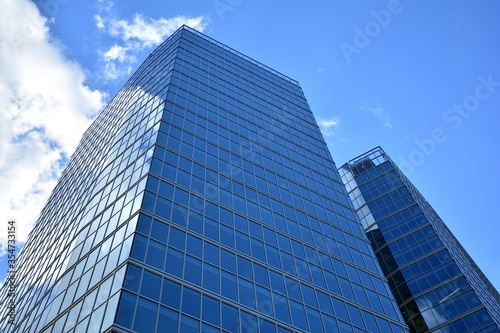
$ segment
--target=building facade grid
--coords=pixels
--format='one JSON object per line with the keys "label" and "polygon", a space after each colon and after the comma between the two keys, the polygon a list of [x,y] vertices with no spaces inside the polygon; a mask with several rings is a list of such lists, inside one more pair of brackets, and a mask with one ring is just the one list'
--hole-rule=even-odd
{"label": "building facade grid", "polygon": [[[195,332],[407,332],[406,326],[343,185],[300,86],[296,82],[212,41],[187,27],[182,27],[150,55],[86,133],[41,216],[19,259],[21,281],[32,281],[28,276],[32,267],[37,267],[36,280],[45,286],[22,285],[18,303],[19,313],[15,327],[6,326],[6,312],[0,313],[0,326],[14,332],[79,332],[92,331],[141,332],[164,331]],[[38,250],[45,245],[51,254]],[[0,298],[6,297],[3,287]]]}
{"label": "building facade grid", "polygon": [[343,165],[339,170],[351,198],[403,315],[412,332],[499,332],[500,318],[500,306],[498,300],[498,293],[429,204],[381,148],[377,147]]}

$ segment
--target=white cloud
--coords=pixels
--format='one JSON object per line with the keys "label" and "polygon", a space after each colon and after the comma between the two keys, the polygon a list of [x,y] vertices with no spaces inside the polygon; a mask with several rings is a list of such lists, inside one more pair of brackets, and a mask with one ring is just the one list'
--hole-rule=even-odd
{"label": "white cloud", "polygon": [[130,65],[126,66],[122,65],[117,65],[116,63],[112,62],[106,62],[103,69],[106,77],[106,79],[113,80],[117,79],[124,76],[130,75],[132,71],[132,67]]}
{"label": "white cloud", "polygon": [[157,46],[180,27],[185,24],[201,32],[207,27],[209,20],[203,16],[195,17],[178,16],[171,18],[163,18],[155,19],[136,13],[131,21],[115,18],[112,12],[112,3],[101,1],[104,5],[101,9],[101,13],[94,16],[96,27],[113,40],[113,44],[103,51],[99,50],[103,63],[104,71],[103,69],[104,78],[108,80],[113,79],[130,74],[131,64],[137,62],[137,55],[145,49]]}
{"label": "white cloud", "polygon": [[106,62],[109,62],[113,60],[118,60],[119,62],[123,62],[127,60],[131,62],[135,62],[136,60],[134,56],[128,57],[127,54],[127,48],[114,44],[108,51],[104,53],[103,57]]}
{"label": "white cloud", "polygon": [[208,23],[203,17],[189,18],[184,16],[180,16],[169,19],[161,18],[157,20],[150,18],[145,18],[139,14],[135,14],[133,21],[129,23],[127,20],[111,20],[110,25],[109,32],[112,36],[117,37],[126,42],[130,40],[137,40],[141,42],[142,46],[147,47],[154,46],[160,44],[165,38],[169,36],[181,26],[185,24],[200,31],[203,31]]}
{"label": "white cloud", "polygon": [[393,126],[391,119],[387,116],[385,110],[381,107],[379,103],[376,103],[375,106],[364,106],[360,107],[360,111],[361,110],[367,111],[373,114],[382,121],[382,123],[385,127],[392,128]]}
{"label": "white cloud", "polygon": [[329,136],[335,134],[341,122],[341,120],[339,116],[335,116],[335,117],[327,119],[318,118],[316,119],[321,131],[324,136]]}
{"label": "white cloud", "polygon": [[[92,118],[103,106],[106,95],[85,85],[86,78],[82,69],[79,65],[65,58],[61,49],[50,35],[46,21],[33,3],[27,0],[6,1],[0,0],[2,7],[0,14],[0,211],[1,225],[11,218],[17,219],[18,241],[23,242],[26,238],[52,190],[62,170]],[[0,228],[0,253],[5,250],[6,240],[6,228]]]}
{"label": "white cloud", "polygon": [[95,14],[94,19],[96,23],[96,26],[100,29],[104,29],[105,27],[104,21],[103,20],[100,15],[96,15]]}

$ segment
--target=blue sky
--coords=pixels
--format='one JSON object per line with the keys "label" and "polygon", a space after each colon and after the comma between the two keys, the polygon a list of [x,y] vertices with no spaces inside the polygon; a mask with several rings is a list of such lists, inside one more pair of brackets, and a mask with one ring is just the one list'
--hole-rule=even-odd
{"label": "blue sky", "polygon": [[[180,1],[39,0],[34,3],[26,0],[0,0],[2,10],[0,14],[0,213],[4,226],[0,231],[0,252],[4,255],[8,218],[17,219],[19,241],[24,241],[65,164],[91,120],[114,95],[145,57],[180,25],[186,23],[237,50],[299,81],[322,130],[337,166],[379,144],[394,159],[431,204],[493,284],[500,289],[500,227],[495,208],[499,201],[500,178],[497,171],[500,115],[500,2],[492,0],[479,2],[467,1],[319,1],[204,0]],[[6,257],[0,256],[0,280],[6,274]]]}

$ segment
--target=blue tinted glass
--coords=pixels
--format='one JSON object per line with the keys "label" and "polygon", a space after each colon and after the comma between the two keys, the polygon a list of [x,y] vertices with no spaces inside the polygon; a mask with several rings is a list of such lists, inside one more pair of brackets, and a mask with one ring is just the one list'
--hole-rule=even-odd
{"label": "blue tinted glass", "polygon": [[244,279],[240,278],[238,279],[239,295],[239,300],[242,304],[247,306],[251,308],[255,308],[255,304],[254,287],[252,283]]}
{"label": "blue tinted glass", "polygon": [[390,327],[389,323],[385,320],[379,317],[376,317],[377,321],[381,331],[384,332],[390,332]]}
{"label": "blue tinted glass", "polygon": [[291,240],[292,244],[293,250],[294,255],[304,259],[305,258],[305,254],[304,249],[302,244],[294,240]]}
{"label": "blue tinted glass", "polygon": [[464,318],[463,319],[463,320],[467,327],[469,331],[473,331],[477,330],[480,326],[478,322],[475,317],[475,314],[471,314]]}
{"label": "blue tinted glass", "polygon": [[212,298],[211,297],[203,296],[202,305],[203,320],[215,325],[218,326],[220,325],[220,303],[219,301]]}
{"label": "blue tinted glass", "polygon": [[301,301],[302,301],[302,297],[300,291],[299,283],[295,280],[294,280],[287,277],[285,278],[287,291],[288,296],[296,300]]}
{"label": "blue tinted glass", "polygon": [[188,229],[195,232],[199,234],[203,234],[203,219],[202,215],[199,214],[192,211],[190,211],[188,217]]}
{"label": "blue tinted glass", "polygon": [[173,205],[171,221],[176,224],[180,226],[186,227],[187,223],[188,214],[187,209],[183,206],[174,203]]}
{"label": "blue tinted glass", "polygon": [[276,237],[275,232],[269,229],[264,227],[264,236],[265,242],[272,245],[277,246]]}
{"label": "blue tinted glass", "polygon": [[350,265],[346,265],[346,266],[350,280],[353,281],[360,283],[361,283],[360,279],[358,275],[358,273],[356,269]]}
{"label": "blue tinted glass", "polygon": [[221,274],[221,287],[222,295],[231,299],[235,301],[237,301],[236,281],[236,277],[232,274],[222,271]]}
{"label": "blue tinted glass", "polygon": [[354,284],[352,284],[356,298],[359,301],[357,302],[367,307],[370,307],[369,303],[363,288],[361,286]]}
{"label": "blue tinted glass", "polygon": [[158,332],[177,332],[178,325],[179,321],[179,313],[177,312],[162,306],[160,306],[157,329]]}
{"label": "blue tinted glass", "polygon": [[347,312],[345,307],[345,303],[335,298],[331,298],[333,305],[334,310],[337,317],[343,320],[349,321],[349,316],[348,318]]}
{"label": "blue tinted glass", "polygon": [[377,324],[376,323],[375,318],[372,314],[365,312],[367,311],[362,310],[362,315],[367,328],[370,331],[374,331],[374,332],[378,330]]}
{"label": "blue tinted glass", "polygon": [[484,309],[481,310],[476,312],[475,313],[475,317],[479,324],[483,326],[483,327],[492,323],[491,317],[490,317]]}
{"label": "blue tinted glass", "polygon": [[276,325],[268,321],[261,319],[259,319],[259,325],[261,332],[267,332],[272,333],[276,332]]}
{"label": "blue tinted glass", "polygon": [[182,311],[193,316],[198,317],[200,316],[200,306],[201,302],[200,298],[201,296],[199,292],[192,290],[188,288],[184,287],[183,289],[182,304]]}
{"label": "blue tinted glass", "polygon": [[165,279],[163,281],[162,295],[161,298],[161,303],[167,305],[176,309],[180,309],[181,287],[181,285],[172,281]]}
{"label": "blue tinted glass", "polygon": [[[140,213],[136,229],[139,232],[149,236],[151,226],[152,218],[146,215]],[[155,177],[151,177],[149,178],[153,178]]]}
{"label": "blue tinted glass", "polygon": [[315,285],[326,289],[326,284],[323,272],[319,267],[314,265],[310,265],[311,268],[310,268],[312,276],[313,282]]}
{"label": "blue tinted glass", "polygon": [[[155,212],[156,215],[161,217],[165,219],[170,219],[170,218],[172,203],[170,200],[165,199],[161,197],[157,197],[157,200],[154,212]],[[157,236],[161,238],[161,234]],[[164,237],[166,238],[166,234]]]}
{"label": "blue tinted glass", "polygon": [[338,282],[338,278],[333,274],[329,272],[325,272],[326,283],[328,287],[328,290],[338,295],[340,295],[340,288]]}
{"label": "blue tinted glass", "polygon": [[186,233],[175,228],[171,228],[170,230],[169,239],[169,245],[174,247],[182,251],[186,250],[185,249],[185,243]]}
{"label": "blue tinted glass", "polygon": [[117,313],[116,318],[116,323],[127,328],[131,328],[134,313],[135,305],[137,297],[133,294],[125,291],[123,291],[121,295]]}
{"label": "blue tinted glass", "polygon": [[233,229],[223,225],[221,225],[220,231],[221,241],[223,244],[231,248],[235,248],[234,232]]}
{"label": "blue tinted glass", "polygon": [[215,265],[219,265],[219,248],[205,241],[204,246],[204,260],[209,262]]}
{"label": "blue tinted glass", "polygon": [[354,297],[350,282],[348,280],[341,278],[339,278],[340,285],[342,292],[343,296],[351,300],[355,300]]}
{"label": "blue tinted glass", "polygon": [[207,333],[219,333],[220,331],[220,329],[213,326],[209,325],[205,323],[202,323],[202,331],[200,332]]}
{"label": "blue tinted glass", "polygon": [[273,311],[271,299],[271,294],[269,290],[265,288],[258,286],[256,288],[256,300],[257,310],[261,312],[265,313],[269,315],[273,315]]}
{"label": "blue tinted glass", "polygon": [[250,239],[251,245],[251,247],[252,257],[261,261],[265,262],[266,260],[264,248],[264,246],[262,242],[253,238]]}
{"label": "blue tinted glass", "polygon": [[153,191],[151,192],[157,192],[159,181],[159,179],[155,177],[151,176],[147,179],[146,189]]}
{"label": "blue tinted glass", "polygon": [[247,235],[243,234],[240,232],[236,232],[236,249],[239,251],[244,253],[245,254],[250,255],[250,247],[249,238]]}
{"label": "blue tinted glass", "polygon": [[181,315],[180,330],[180,332],[187,333],[198,333],[200,332],[199,325],[200,327],[200,322],[196,320],[185,315]]}
{"label": "blue tinted glass", "polygon": [[140,294],[147,297],[157,301],[159,300],[161,284],[161,277],[157,275],[147,271],[144,271],[142,279]]}
{"label": "blue tinted glass", "polygon": [[292,333],[292,331],[288,329],[284,328],[280,326],[277,327],[277,332],[280,333]]}
{"label": "blue tinted glass", "polygon": [[241,311],[240,314],[241,318],[240,319],[240,325],[242,332],[254,332],[258,330],[258,324],[257,317],[248,313],[244,311]]}
{"label": "blue tinted glass", "polygon": [[144,261],[145,254],[146,252],[147,242],[147,238],[139,234],[134,235],[134,240],[131,252],[131,257],[140,261]]}
{"label": "blue tinted glass", "polygon": [[285,235],[279,234],[278,235],[278,240],[279,246],[281,250],[284,250],[288,252],[291,252],[291,248],[289,240],[289,238],[284,236]]}
{"label": "blue tinted glass", "polygon": [[269,287],[269,280],[267,270],[266,268],[258,264],[254,263],[253,265],[255,280],[255,282],[265,286],[268,287]]}
{"label": "blue tinted glass", "polygon": [[278,319],[283,321],[287,323],[291,323],[290,319],[290,315],[288,305],[288,299],[285,297],[279,294],[273,292],[272,294],[274,309],[275,314]]}
{"label": "blue tinted glass", "polygon": [[124,288],[128,289],[132,291],[136,292],[139,290],[139,286],[142,272],[142,269],[136,266],[129,264],[126,275],[124,283]]}
{"label": "blue tinted glass", "polygon": [[181,278],[182,276],[183,269],[184,263],[184,257],[183,253],[176,250],[172,248],[169,248],[167,254],[167,258],[166,262],[165,269],[166,272],[174,275]]}
{"label": "blue tinted glass", "polygon": [[[340,330],[341,333],[350,333],[354,332],[356,333],[360,332],[358,331],[349,324],[342,321],[338,321],[339,326]],[[381,331],[384,332],[391,332],[389,331]]]}
{"label": "blue tinted glass", "polygon": [[[331,333],[338,333],[339,331],[339,326],[335,318],[325,315],[323,315],[323,320],[326,331],[326,332]],[[377,329],[372,332],[376,332],[378,331],[378,327]]]}
{"label": "blue tinted glass", "polygon": [[201,259],[202,255],[202,241],[200,238],[192,236],[193,235],[188,235],[187,238],[187,245],[186,252],[196,257]]}
{"label": "blue tinted glass", "polygon": [[[155,202],[156,200],[156,196],[150,192],[149,191],[145,191],[144,194],[142,206],[142,210],[143,209],[147,211],[152,212],[154,211]],[[153,172],[155,171],[153,170],[152,170]],[[153,164],[152,167],[153,169]]]}
{"label": "blue tinted glass", "polygon": [[322,333],[320,332],[325,332],[320,317],[320,313],[317,311],[306,307],[307,316],[311,332],[317,332]]}
{"label": "blue tinted glass", "polygon": [[190,256],[186,256],[185,266],[184,279],[197,285],[201,285],[201,274],[202,272],[201,261]]}
{"label": "blue tinted glass", "polygon": [[148,246],[147,254],[146,259],[146,263],[152,266],[161,270],[163,270],[164,266],[166,250],[166,246],[160,243],[153,240],[150,240]]}
{"label": "blue tinted glass", "polygon": [[266,256],[267,254],[268,263],[274,267],[280,269],[282,268],[280,258],[278,252],[278,251],[276,248],[266,244],[265,246]]}
{"label": "blue tinted glass", "polygon": [[347,304],[347,308],[353,324],[358,326],[364,328],[364,323],[361,317],[360,310],[357,308],[349,304]]}
{"label": "blue tinted glass", "polygon": [[291,315],[294,326],[296,326],[304,330],[309,331],[307,324],[306,318],[303,305],[300,303],[290,300],[290,305]]}
{"label": "blue tinted glass", "polygon": [[221,260],[222,268],[226,269],[232,272],[236,273],[235,256],[234,254],[223,249],[221,249]]}
{"label": "blue tinted glass", "polygon": [[189,196],[188,192],[180,188],[176,187],[175,189],[174,196],[174,202],[175,202],[184,206],[188,206],[189,202]]}
{"label": "blue tinted glass", "polygon": [[155,303],[140,297],[138,302],[137,309],[134,322],[134,331],[141,333],[147,333],[155,331],[156,325],[156,316],[158,309],[158,305]]}
{"label": "blue tinted glass", "polygon": [[303,295],[305,304],[315,308],[319,307],[318,306],[316,300],[314,289],[305,285],[301,284],[302,293]]}
{"label": "blue tinted glass", "polygon": [[215,241],[219,241],[219,224],[215,221],[209,218],[205,218],[204,235],[209,238]]}
{"label": "blue tinted glass", "polygon": [[203,287],[216,293],[219,293],[220,274],[219,269],[218,267],[210,265],[206,263],[203,263]]}
{"label": "blue tinted glass", "polygon": [[237,257],[238,271],[238,275],[244,277],[248,279],[253,279],[252,268],[251,262],[250,261],[239,256]]}
{"label": "blue tinted glass", "polygon": [[173,196],[174,186],[169,183],[162,181],[160,183],[159,190],[159,194],[164,197],[168,199],[171,199]]}
{"label": "blue tinted glass", "polygon": [[167,239],[168,231],[168,226],[165,224],[155,219],[154,218],[151,233],[151,237],[161,242],[166,243]]}
{"label": "blue tinted glass", "polygon": [[250,228],[250,234],[254,237],[259,238],[257,239],[262,239],[262,227],[258,224],[252,221],[251,220],[249,224]]}
{"label": "blue tinted glass", "polygon": [[272,270],[269,271],[271,280],[271,286],[273,290],[278,292],[285,293],[285,287],[282,275]]}
{"label": "blue tinted glass", "polygon": [[238,331],[238,310],[235,308],[231,306],[224,303],[222,303],[222,328],[229,331],[230,332],[234,332]]}

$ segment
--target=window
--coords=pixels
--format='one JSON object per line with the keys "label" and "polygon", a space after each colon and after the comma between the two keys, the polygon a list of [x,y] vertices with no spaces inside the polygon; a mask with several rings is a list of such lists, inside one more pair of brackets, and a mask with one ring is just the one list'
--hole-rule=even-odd
{"label": "window", "polygon": [[207,296],[203,296],[202,305],[203,320],[212,324],[216,326],[220,326],[220,303],[219,301]]}
{"label": "window", "polygon": [[158,305],[155,303],[141,297],[139,298],[136,315],[135,313],[134,327],[133,329],[139,333],[147,333],[155,331],[156,323],[156,316],[158,309]]}
{"label": "window", "polygon": [[160,309],[159,313],[157,331],[160,332],[177,332],[178,329],[177,329],[179,321],[179,313],[168,308],[161,306],[160,305]]}
{"label": "window", "polygon": [[183,290],[182,307],[182,311],[186,313],[195,317],[200,317],[200,309],[201,299],[200,301],[201,296],[199,292],[192,290],[188,288],[184,287]]}
{"label": "window", "polygon": [[141,286],[140,294],[159,302],[160,293],[161,281],[161,277],[155,274],[148,271],[144,271]]}
{"label": "window", "polygon": [[170,280],[164,279],[163,282],[162,294],[161,299],[161,303],[171,307],[175,309],[180,309],[181,289],[181,285]]}
{"label": "window", "polygon": [[121,296],[116,318],[116,323],[127,328],[131,328],[137,296],[127,291],[123,291]]}

